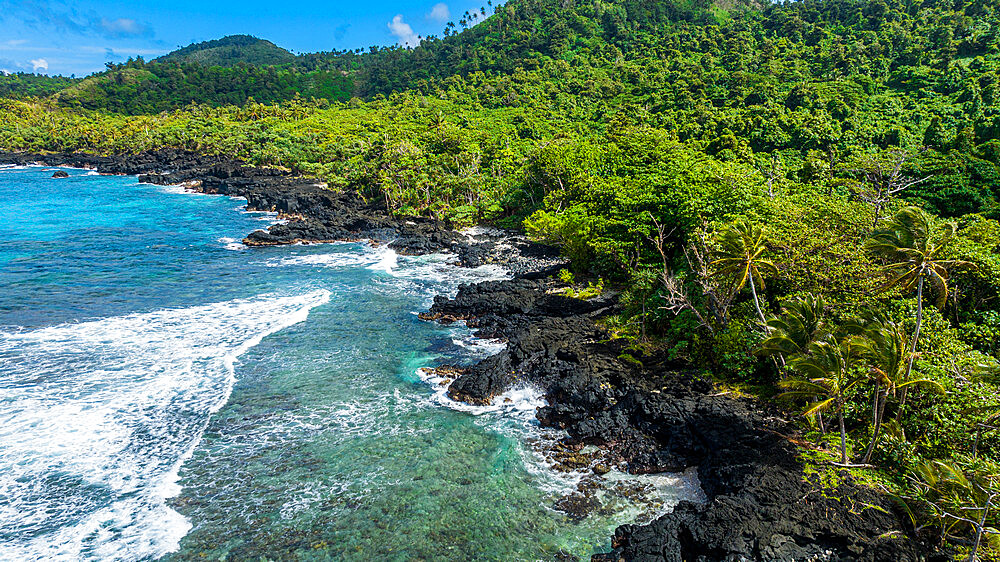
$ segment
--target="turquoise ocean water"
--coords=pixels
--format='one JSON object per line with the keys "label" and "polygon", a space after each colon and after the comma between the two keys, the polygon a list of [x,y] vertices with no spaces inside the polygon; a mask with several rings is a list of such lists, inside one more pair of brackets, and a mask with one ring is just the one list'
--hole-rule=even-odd
{"label": "turquoise ocean water", "polygon": [[[543,402],[531,388],[517,389],[491,407],[476,408],[450,403],[439,385],[418,375],[418,369],[441,362],[470,362],[497,351],[497,344],[474,340],[464,327],[443,328],[416,319],[435,294],[455,292],[459,283],[505,276],[497,267],[465,270],[449,265],[447,256],[403,257],[362,243],[246,249],[237,240],[276,219],[268,214],[242,212],[244,202],[70,169],[69,179],[51,179],[52,169],[0,167],[0,560],[551,560],[559,552],[585,557],[606,547],[616,525],[664,512],[679,498],[697,494],[691,479],[670,475],[633,479],[614,472],[601,479],[600,510],[579,522],[552,508],[584,475],[551,471],[541,451],[560,434],[538,428],[533,409]],[[622,488],[643,492],[643,502],[626,501]]]}

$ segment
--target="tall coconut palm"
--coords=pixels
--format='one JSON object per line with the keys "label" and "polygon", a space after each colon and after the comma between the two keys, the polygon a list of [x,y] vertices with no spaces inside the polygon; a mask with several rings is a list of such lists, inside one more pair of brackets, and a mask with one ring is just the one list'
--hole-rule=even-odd
{"label": "tall coconut palm", "polygon": [[874,382],[872,415],[873,423],[873,434],[862,459],[863,464],[868,464],[879,441],[886,403],[889,395],[895,395],[896,391],[917,385],[928,387],[940,392],[945,391],[938,382],[926,378],[916,379],[908,379],[907,367],[911,353],[909,349],[906,335],[901,326],[882,315],[872,314],[863,335],[858,341],[859,354],[867,360],[869,367],[868,372],[870,379]]}
{"label": "tall coconut palm", "polygon": [[759,353],[765,355],[780,355],[787,358],[792,358],[805,352],[808,345],[830,332],[825,316],[826,302],[822,296],[809,293],[798,298],[782,303],[782,315],[766,321],[771,333],[761,345]]}
{"label": "tall coconut palm", "polygon": [[840,337],[831,333],[820,340],[809,344],[806,355],[799,356],[790,362],[791,367],[803,377],[783,380],[779,384],[788,390],[778,397],[793,399],[819,400],[808,405],[802,415],[809,416],[832,408],[837,416],[840,434],[841,462],[847,463],[846,431],[844,421],[844,404],[848,392],[863,381],[854,368],[859,356],[859,349],[853,336]]}
{"label": "tall coconut palm", "polygon": [[[783,366],[787,364],[786,359],[792,359],[806,352],[808,345],[830,332],[826,316],[826,303],[823,297],[810,293],[782,304],[782,314],[767,321],[769,335],[760,346],[758,353],[766,356],[777,357]],[[816,420],[822,435],[826,433],[822,412],[816,412]]]}
{"label": "tall coconut palm", "polygon": [[886,223],[885,228],[873,234],[866,244],[868,249],[889,259],[887,267],[893,276],[884,289],[898,286],[907,291],[915,288],[917,298],[916,327],[913,335],[906,367],[906,378],[910,378],[922,324],[925,288],[929,285],[934,292],[936,306],[943,310],[949,295],[949,270],[958,267],[973,266],[968,262],[947,258],[948,245],[955,239],[957,227],[953,221],[935,226],[927,213],[917,207],[909,206],[898,211],[893,218]]}
{"label": "tall coconut palm", "polygon": [[761,257],[766,249],[766,235],[763,229],[745,221],[738,221],[725,230],[719,238],[719,248],[716,255],[716,260],[711,264],[716,270],[716,275],[732,279],[734,295],[749,285],[755,308],[762,324],[766,326],[767,321],[760,304],[758,290],[764,287],[762,273],[775,275],[779,272],[773,263]]}

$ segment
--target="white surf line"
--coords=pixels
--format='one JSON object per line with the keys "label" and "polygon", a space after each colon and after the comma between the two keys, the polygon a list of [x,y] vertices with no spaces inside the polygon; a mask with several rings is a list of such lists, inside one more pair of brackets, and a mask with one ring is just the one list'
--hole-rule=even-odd
{"label": "white surf line", "polygon": [[5,434],[0,441],[0,550],[1,560],[131,560],[160,556],[176,550],[191,524],[166,505],[166,499],[179,493],[178,470],[197,447],[211,415],[227,403],[235,381],[235,364],[238,357],[274,333],[305,320],[312,309],[329,301],[330,292],[322,290],[289,297],[271,295],[179,309],[171,309],[0,335],[0,426]]}

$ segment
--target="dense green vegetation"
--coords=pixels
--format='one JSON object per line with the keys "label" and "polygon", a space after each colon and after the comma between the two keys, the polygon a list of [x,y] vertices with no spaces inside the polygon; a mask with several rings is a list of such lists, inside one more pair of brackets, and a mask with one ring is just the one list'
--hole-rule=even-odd
{"label": "dense green vegetation", "polygon": [[194,62],[207,66],[235,66],[239,64],[263,66],[289,63],[294,59],[295,55],[271,42],[247,35],[232,35],[220,39],[196,43],[169,53],[151,61],[158,63],[179,62]]}
{"label": "dense green vegetation", "polygon": [[58,76],[50,76],[27,73],[20,73],[4,74],[0,73],[0,98],[15,99],[21,99],[50,96],[76,83],[77,79]]}
{"label": "dense green vegetation", "polygon": [[[384,199],[398,213],[432,215],[463,223],[486,222],[527,229],[537,239],[558,243],[573,260],[577,295],[611,287],[621,292],[626,311],[606,322],[610,331],[632,340],[637,352],[653,347],[708,370],[718,383],[783,403],[803,413],[803,434],[836,465],[864,464],[861,473],[907,504],[924,536],[965,549],[1000,518],[987,504],[994,506],[1000,457],[998,366],[1000,331],[1000,19],[997,0],[945,2],[818,0],[751,6],[683,2],[514,0],[471,29],[429,39],[416,50],[387,49],[302,56],[284,66],[205,67],[196,63],[129,62],[44,100],[0,100],[0,147],[126,153],[168,146],[236,156],[258,165],[279,166],[322,177],[333,187]],[[331,77],[322,87],[310,82],[316,74]]]}
{"label": "dense green vegetation", "polygon": [[342,100],[350,97],[353,86],[348,76],[336,71],[318,71],[303,73],[296,70],[273,66],[252,66],[241,64],[233,67],[219,66],[207,66],[193,62],[147,63],[140,58],[118,65],[111,65],[106,72],[85,79],[55,94],[53,100],[62,107],[106,111],[128,114],[156,113],[193,103],[220,105],[235,104],[244,105],[249,101],[276,102],[292,100],[299,96],[327,100]]}

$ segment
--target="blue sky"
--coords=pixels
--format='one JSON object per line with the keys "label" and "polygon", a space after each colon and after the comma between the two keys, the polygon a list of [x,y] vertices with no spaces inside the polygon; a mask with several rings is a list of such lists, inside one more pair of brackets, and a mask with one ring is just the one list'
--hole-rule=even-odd
{"label": "blue sky", "polygon": [[271,41],[294,52],[313,52],[415,42],[418,35],[440,35],[447,21],[458,22],[465,11],[473,12],[486,5],[486,0],[422,0],[407,2],[397,0],[339,1],[318,2],[301,0],[104,0],[0,0],[0,71],[15,72],[20,71],[82,76],[103,69],[106,61],[119,62],[139,54],[148,60],[180,46],[233,34],[251,34]]}

